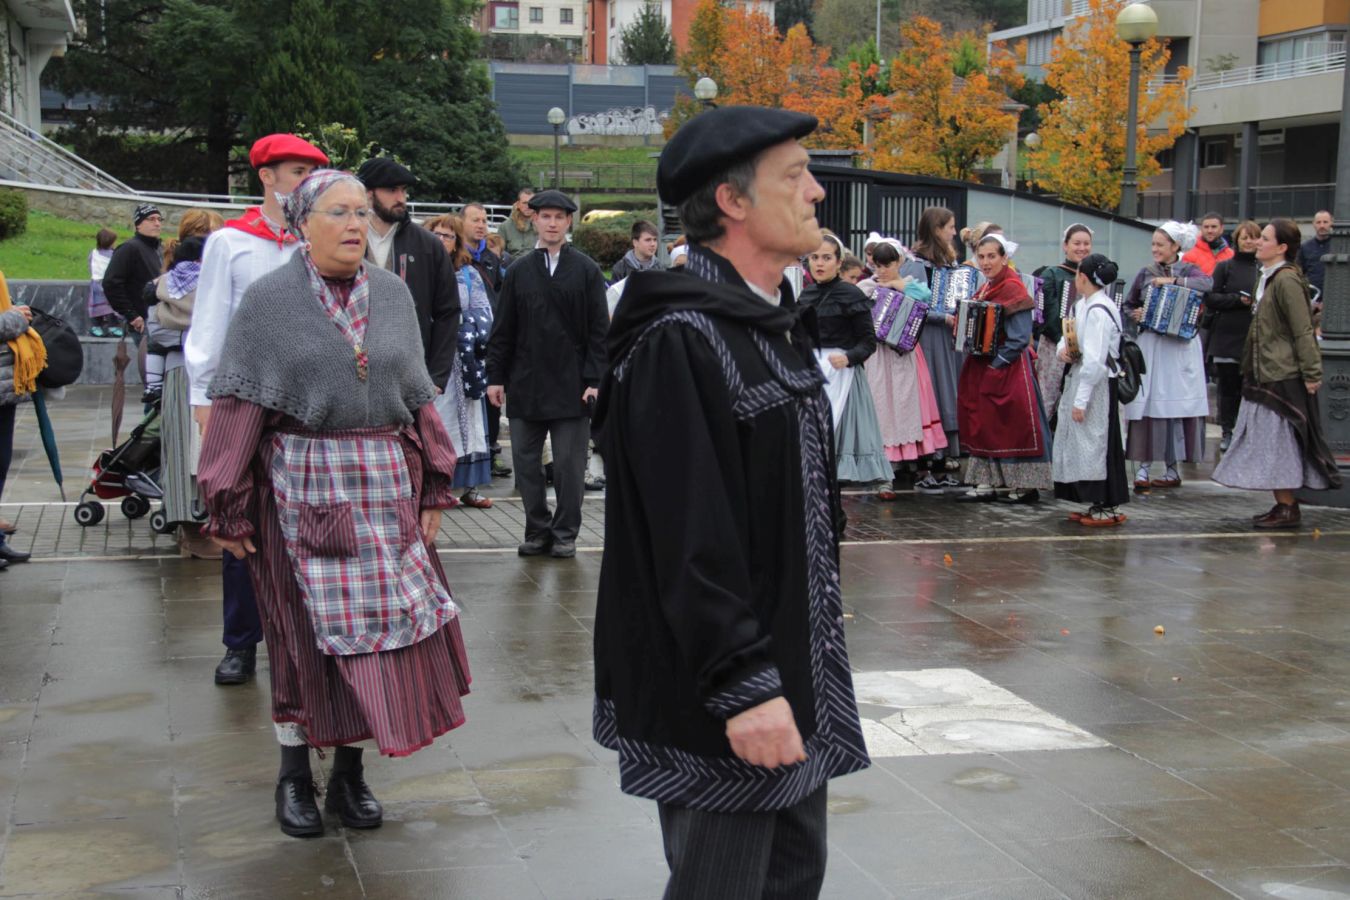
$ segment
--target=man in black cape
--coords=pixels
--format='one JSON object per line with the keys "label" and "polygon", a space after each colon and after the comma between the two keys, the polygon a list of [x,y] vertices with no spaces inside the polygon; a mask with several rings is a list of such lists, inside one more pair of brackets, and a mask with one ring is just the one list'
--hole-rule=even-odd
{"label": "man in black cape", "polygon": [[819,893],[826,864],[826,781],[868,766],[845,647],[838,563],[838,500],[830,411],[812,349],[813,318],[799,318],[783,269],[822,242],[813,206],[825,196],[798,141],[817,126],[813,116],[753,107],[724,107],[699,114],[666,144],[657,170],[662,201],[677,206],[691,248],[684,272],[632,274],[608,335],[609,365],[596,412],[608,483],[605,547],[595,626],[596,693],[594,731],[597,742],[618,751],[623,791],[657,801],[671,875],[666,898],[814,897]]}

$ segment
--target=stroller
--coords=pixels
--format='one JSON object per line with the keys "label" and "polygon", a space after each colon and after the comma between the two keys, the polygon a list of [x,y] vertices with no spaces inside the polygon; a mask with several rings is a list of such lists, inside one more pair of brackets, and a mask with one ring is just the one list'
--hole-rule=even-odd
{"label": "stroller", "polygon": [[[106,510],[100,501],[121,498],[121,511],[129,519],[139,519],[152,511],[152,501],[163,499],[163,492],[159,484],[161,423],[160,401],[156,398],[145,417],[132,430],[128,439],[116,447],[102,452],[94,465],[90,485],[82,492],[74,513],[75,520],[81,527],[91,527],[103,521]],[[165,534],[173,531],[162,508],[151,514],[150,526],[156,533]],[[91,493],[98,499],[88,499]]]}

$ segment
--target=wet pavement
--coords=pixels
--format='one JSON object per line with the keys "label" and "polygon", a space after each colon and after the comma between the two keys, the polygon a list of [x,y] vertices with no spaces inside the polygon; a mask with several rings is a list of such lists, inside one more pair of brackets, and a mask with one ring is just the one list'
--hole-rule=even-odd
{"label": "wet pavement", "polygon": [[[849,645],[875,767],[831,783],[828,898],[1350,898],[1350,618],[1345,589],[1350,513],[1308,507],[1301,533],[1254,534],[1243,520],[1271,501],[1209,486],[1200,467],[1183,488],[1131,504],[1125,528],[1099,535],[1063,521],[1068,505],[973,507],[907,494],[891,505],[851,495],[849,542],[842,550]],[[462,615],[474,677],[465,726],[407,760],[368,759],[368,780],[387,808],[385,827],[369,833],[330,827],[321,840],[286,839],[271,818],[276,756],[265,681],[218,689],[210,677],[219,653],[219,563],[179,558],[174,545],[113,510],[99,528],[80,529],[54,495],[42,452],[21,424],[17,475],[0,508],[41,559],[0,573],[0,896],[598,898],[659,896],[665,875],[654,806],[619,793],[615,757],[590,740],[590,638],[603,511],[597,495],[587,501],[585,551],[572,561],[515,558],[520,508],[500,481],[495,509],[448,513],[440,543]],[[54,408],[71,485],[109,435],[90,421],[100,395],[89,390]]]}

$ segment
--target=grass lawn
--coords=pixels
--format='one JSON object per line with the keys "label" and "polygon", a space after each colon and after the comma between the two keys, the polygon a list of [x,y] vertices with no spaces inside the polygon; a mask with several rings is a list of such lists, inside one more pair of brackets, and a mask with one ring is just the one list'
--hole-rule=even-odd
{"label": "grass lawn", "polygon": [[[67,220],[41,212],[29,211],[27,231],[20,236],[0,242],[0,270],[8,280],[44,279],[49,280],[87,280],[89,276],[88,263],[89,252],[95,247],[95,236],[98,226]],[[119,243],[131,236],[131,229],[115,228],[119,236]]]}
{"label": "grass lawn", "polygon": [[[563,169],[583,169],[598,165],[637,165],[655,168],[656,160],[650,156],[659,150],[658,146],[646,147],[571,147],[563,146],[560,150],[560,162]],[[550,147],[510,147],[511,156],[522,163],[531,178],[536,178],[540,170],[552,171],[554,150]]]}

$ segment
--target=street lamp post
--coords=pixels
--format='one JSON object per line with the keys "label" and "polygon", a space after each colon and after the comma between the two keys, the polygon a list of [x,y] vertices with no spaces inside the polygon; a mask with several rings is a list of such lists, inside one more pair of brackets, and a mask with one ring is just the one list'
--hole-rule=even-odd
{"label": "street lamp post", "polygon": [[[1028,134],[1025,139],[1025,143],[1029,150],[1035,150],[1041,144],[1041,138],[1038,133],[1033,131]],[[1027,192],[1031,190],[1034,184],[1034,169],[1031,165],[1029,158],[1028,163],[1029,176],[1027,186]]]}
{"label": "street lamp post", "polygon": [[1129,44],[1130,65],[1125,160],[1119,209],[1120,215],[1131,218],[1138,218],[1138,193],[1136,152],[1138,123],[1138,100],[1142,45],[1157,35],[1158,21],[1156,13],[1148,6],[1142,3],[1131,3],[1120,11],[1116,18],[1116,31],[1119,38]]}
{"label": "street lamp post", "polygon": [[718,93],[719,88],[715,80],[708,76],[704,76],[698,79],[694,87],[694,92],[696,99],[700,101],[704,109],[715,106],[714,101]]}
{"label": "street lamp post", "polygon": [[552,107],[547,114],[547,120],[553,128],[554,138],[554,170],[553,189],[560,189],[560,135],[561,127],[566,119],[566,114],[560,107]]}

